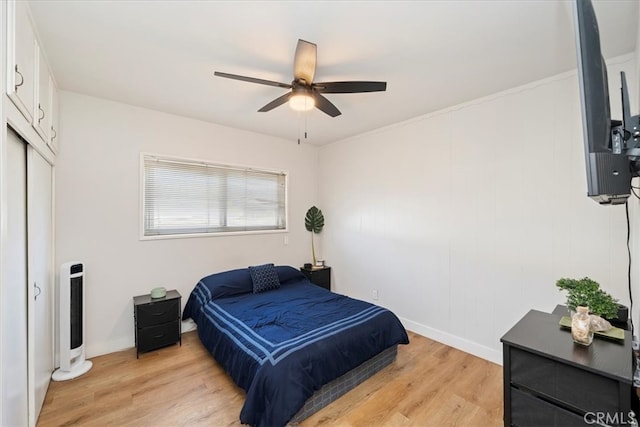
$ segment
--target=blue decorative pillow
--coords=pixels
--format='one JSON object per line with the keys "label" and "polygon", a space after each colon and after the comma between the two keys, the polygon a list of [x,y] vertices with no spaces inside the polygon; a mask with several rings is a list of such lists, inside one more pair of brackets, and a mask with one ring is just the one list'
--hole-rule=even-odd
{"label": "blue decorative pillow", "polygon": [[257,293],[280,288],[280,283],[277,272],[273,263],[256,266],[252,266],[248,267],[249,272],[253,283],[253,293]]}
{"label": "blue decorative pillow", "polygon": [[307,278],[303,275],[300,270],[293,267],[284,265],[280,265],[275,267],[281,285],[285,285],[285,282],[296,280],[302,280]]}
{"label": "blue decorative pillow", "polygon": [[203,278],[199,281],[209,290],[211,300],[213,299],[245,293],[249,293],[253,291],[252,279],[247,268],[231,270],[213,274]]}

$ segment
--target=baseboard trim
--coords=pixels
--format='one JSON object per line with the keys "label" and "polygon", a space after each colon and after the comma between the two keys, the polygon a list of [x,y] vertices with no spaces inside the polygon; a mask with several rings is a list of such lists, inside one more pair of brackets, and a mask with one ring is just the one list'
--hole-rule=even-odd
{"label": "baseboard trim", "polygon": [[101,342],[97,344],[90,345],[86,345],[86,358],[88,359],[106,354],[129,349],[133,348],[134,344],[131,339],[120,339],[116,340],[107,342]]}
{"label": "baseboard trim", "polygon": [[428,338],[482,358],[496,364],[501,365],[503,361],[502,352],[460,337],[410,320],[405,318],[399,318],[406,329]]}
{"label": "baseboard trim", "polygon": [[[108,342],[104,342],[97,344],[86,346],[86,355],[87,359],[94,357],[119,351],[127,350],[135,347],[134,336],[129,339],[119,340]],[[196,330],[197,326],[192,319],[181,320],[181,333],[185,333],[191,331]]]}

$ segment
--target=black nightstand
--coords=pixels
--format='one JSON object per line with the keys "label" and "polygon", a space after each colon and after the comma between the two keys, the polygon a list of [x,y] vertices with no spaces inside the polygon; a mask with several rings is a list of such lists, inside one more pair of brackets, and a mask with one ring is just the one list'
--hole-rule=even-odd
{"label": "black nightstand", "polygon": [[302,267],[301,266],[300,271],[313,283],[328,290],[331,290],[331,277],[330,273],[331,271],[331,267],[326,266],[324,267],[316,267],[309,269]]}
{"label": "black nightstand", "polygon": [[135,344],[137,351],[136,355],[138,358],[140,352],[145,352],[177,343],[181,343],[181,296],[179,292],[172,290],[167,292],[165,297],[159,298],[152,298],[149,294],[134,297]]}
{"label": "black nightstand", "polygon": [[562,314],[552,314],[531,310],[501,338],[503,344],[504,394],[504,426],[573,426],[600,425],[603,421],[609,425],[628,425],[635,416],[629,415],[631,410],[637,411],[637,400],[634,395],[632,386],[633,360],[631,345],[631,332],[625,331],[624,342],[611,341],[596,336],[590,346],[586,347],[573,343],[569,330],[562,329],[558,324]]}

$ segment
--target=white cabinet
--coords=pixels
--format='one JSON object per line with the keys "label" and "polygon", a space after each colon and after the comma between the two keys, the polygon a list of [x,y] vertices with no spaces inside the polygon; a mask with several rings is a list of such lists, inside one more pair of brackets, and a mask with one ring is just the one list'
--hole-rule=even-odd
{"label": "white cabinet", "polygon": [[54,153],[57,153],[58,105],[58,94],[57,87],[47,61],[41,49],[37,45],[38,59],[37,57],[38,84],[36,92],[36,97],[33,126],[36,131]]}
{"label": "white cabinet", "polygon": [[27,2],[19,0],[9,0],[7,4],[7,84],[6,91],[8,96],[25,118],[25,119],[55,154],[58,146],[57,135],[58,124],[57,117],[58,94],[56,85],[48,63],[35,35]]}
{"label": "white cabinet", "polygon": [[50,115],[51,121],[49,145],[53,152],[57,154],[58,146],[58,140],[59,118],[59,111],[58,90],[56,85],[51,76],[49,85],[50,89]]}
{"label": "white cabinet", "polygon": [[32,124],[37,83],[36,78],[36,40],[28,10],[27,2],[21,1],[8,1],[7,6],[7,80],[6,93],[27,120]]}
{"label": "white cabinet", "polygon": [[46,143],[50,143],[51,117],[51,107],[50,84],[51,79],[47,62],[42,51],[38,46],[37,51],[38,55],[37,59],[38,79],[38,84],[36,92],[36,100],[35,105],[33,125],[38,133]]}

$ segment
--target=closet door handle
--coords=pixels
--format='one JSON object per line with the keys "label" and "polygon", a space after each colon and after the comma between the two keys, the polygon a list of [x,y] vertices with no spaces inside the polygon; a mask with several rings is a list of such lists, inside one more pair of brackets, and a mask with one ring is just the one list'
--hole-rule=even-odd
{"label": "closet door handle", "polygon": [[41,104],[38,104],[38,108],[42,114],[41,117],[38,118],[38,123],[39,123],[44,119],[45,115],[45,111],[42,109]]}
{"label": "closet door handle", "polygon": [[42,292],[41,288],[38,286],[36,282],[34,282],[34,300],[37,300],[37,298]]}
{"label": "closet door handle", "polygon": [[51,128],[51,133],[52,131],[53,135],[51,138],[52,141],[56,139],[57,135],[57,131],[55,130],[53,126]]}
{"label": "closet door handle", "polygon": [[18,88],[24,84],[24,76],[19,72],[18,68],[18,64],[16,64],[15,67],[15,71],[20,77],[20,83],[16,83],[14,86],[14,91],[17,92]]}

